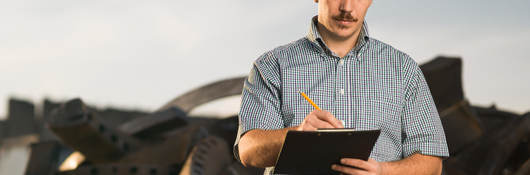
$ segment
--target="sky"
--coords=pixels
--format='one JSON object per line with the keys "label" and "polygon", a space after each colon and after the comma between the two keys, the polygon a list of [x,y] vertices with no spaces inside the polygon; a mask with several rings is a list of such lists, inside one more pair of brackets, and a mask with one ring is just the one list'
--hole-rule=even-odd
{"label": "sky", "polygon": [[[308,30],[311,17],[317,13],[317,4],[309,0],[280,0],[264,1],[230,0],[181,1],[169,0],[148,1],[130,0],[81,1],[63,0],[20,0],[16,1],[0,0],[0,118],[5,117],[8,99],[13,96],[40,104],[44,98],[63,100],[80,97],[88,103],[103,107],[109,106],[150,111],[154,110],[181,94],[205,84],[223,79],[247,75],[253,62],[262,53],[305,36]],[[495,1],[489,0],[446,1],[418,0],[383,1],[375,0],[368,11],[367,18],[370,36],[389,44],[413,57],[419,63],[424,63],[438,55],[458,56],[463,58],[463,79],[465,97],[474,105],[487,106],[494,104],[500,109],[521,113],[530,111],[530,57],[527,53],[530,47],[530,0]]]}

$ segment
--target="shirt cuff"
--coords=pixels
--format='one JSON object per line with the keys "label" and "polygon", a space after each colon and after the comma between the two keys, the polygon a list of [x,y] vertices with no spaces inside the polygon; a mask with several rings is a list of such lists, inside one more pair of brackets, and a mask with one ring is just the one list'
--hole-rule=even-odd
{"label": "shirt cuff", "polygon": [[425,155],[441,157],[442,159],[446,159],[450,156],[448,151],[447,144],[444,142],[415,142],[417,143],[412,143],[403,145],[403,154],[404,158],[410,156],[415,153],[419,153]]}

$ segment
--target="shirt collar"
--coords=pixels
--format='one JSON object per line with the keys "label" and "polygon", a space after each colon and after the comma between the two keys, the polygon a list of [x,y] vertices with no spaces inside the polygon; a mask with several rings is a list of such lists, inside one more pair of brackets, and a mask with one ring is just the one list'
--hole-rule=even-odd
{"label": "shirt collar", "polygon": [[[316,46],[321,53],[331,55],[331,50],[327,47],[318,31],[317,26],[318,20],[318,16],[314,16],[311,21],[310,29],[306,38]],[[366,22],[367,21],[363,21],[363,24],[356,45],[353,50],[348,53],[348,55],[360,53],[362,48],[367,42],[369,40],[368,29]],[[356,58],[360,59],[359,55]]]}

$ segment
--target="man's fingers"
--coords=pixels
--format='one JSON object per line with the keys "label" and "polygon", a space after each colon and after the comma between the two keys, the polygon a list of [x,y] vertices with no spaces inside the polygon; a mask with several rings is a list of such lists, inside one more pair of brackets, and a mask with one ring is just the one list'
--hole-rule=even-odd
{"label": "man's fingers", "polygon": [[341,164],[350,166],[362,169],[368,171],[369,171],[375,168],[368,162],[363,160],[357,159],[348,158],[344,158],[340,160],[340,162]]}
{"label": "man's fingers", "polygon": [[314,131],[318,129],[314,127],[309,124],[304,125],[301,129],[303,131]]}
{"label": "man's fingers", "polygon": [[304,119],[304,120],[302,124],[298,127],[298,130],[306,131],[310,131],[315,130],[318,128],[344,128],[341,121],[337,119],[330,113],[326,111],[316,110],[312,112]]}
{"label": "man's fingers", "polygon": [[344,128],[341,121],[335,118],[332,114],[327,111],[315,111],[315,113],[314,114],[321,120],[325,121],[329,123],[335,128]]}
{"label": "man's fingers", "polygon": [[332,170],[340,172],[345,174],[352,175],[364,175],[369,173],[363,170],[359,169],[357,169],[353,168],[339,165],[334,164],[331,168]]}
{"label": "man's fingers", "polygon": [[330,124],[326,121],[320,120],[319,118],[316,117],[310,118],[306,122],[315,128],[336,128]]}

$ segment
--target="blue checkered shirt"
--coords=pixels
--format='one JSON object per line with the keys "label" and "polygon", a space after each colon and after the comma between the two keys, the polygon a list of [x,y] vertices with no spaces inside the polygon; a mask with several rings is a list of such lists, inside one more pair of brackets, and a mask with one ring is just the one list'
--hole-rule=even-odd
{"label": "blue checkered shirt", "polygon": [[239,118],[239,127],[238,138],[234,145],[234,153],[238,159],[237,144],[241,135],[252,129],[264,129],[268,130],[279,129],[299,125],[310,112],[315,109],[297,92],[305,92],[321,109],[329,111],[337,118],[345,122],[345,127],[361,130],[381,129],[381,133],[371,153],[370,157],[378,161],[393,161],[405,158],[416,152],[426,155],[445,157],[449,156],[446,140],[442,125],[428,86],[418,65],[414,60],[404,53],[380,41],[369,37],[365,23],[362,28],[357,44],[345,57],[341,58],[332,52],[326,45],[319,34],[315,23],[316,18],[312,19],[309,34],[305,37],[283,46],[278,47],[262,55],[255,61],[243,88]]}

